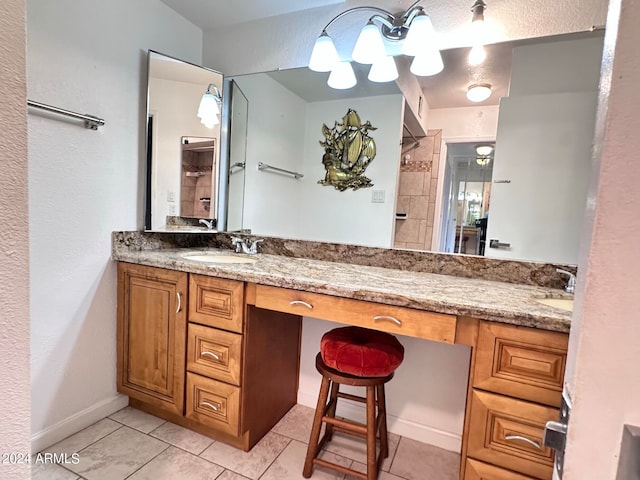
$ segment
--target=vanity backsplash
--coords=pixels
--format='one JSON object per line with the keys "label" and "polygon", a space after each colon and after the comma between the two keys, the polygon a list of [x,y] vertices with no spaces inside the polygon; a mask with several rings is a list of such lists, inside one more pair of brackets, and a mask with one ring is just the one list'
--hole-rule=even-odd
{"label": "vanity backsplash", "polygon": [[[267,254],[396,269],[406,271],[423,272],[552,288],[563,288],[566,282],[562,275],[556,272],[557,267],[575,273],[577,269],[575,265],[496,259],[477,256],[359,246],[355,245],[287,239],[275,237],[257,237],[242,235],[246,239],[264,238],[260,252]],[[121,231],[112,233],[112,248],[114,252],[125,250],[148,250],[182,248],[213,248],[232,249],[231,234],[227,233],[208,234],[194,233],[162,233],[131,231]]]}

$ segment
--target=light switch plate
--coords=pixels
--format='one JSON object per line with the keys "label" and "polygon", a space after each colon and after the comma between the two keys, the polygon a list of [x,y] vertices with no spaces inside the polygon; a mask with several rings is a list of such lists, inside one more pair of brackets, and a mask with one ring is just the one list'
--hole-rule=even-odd
{"label": "light switch plate", "polygon": [[372,197],[371,202],[374,203],[384,203],[385,201],[385,190],[372,190]]}

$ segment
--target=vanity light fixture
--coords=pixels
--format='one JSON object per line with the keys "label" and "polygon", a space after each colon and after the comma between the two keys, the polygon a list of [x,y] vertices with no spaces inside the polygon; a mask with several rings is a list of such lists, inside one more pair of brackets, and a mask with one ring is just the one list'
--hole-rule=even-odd
{"label": "vanity light fixture", "polygon": [[381,8],[370,6],[360,6],[348,9],[337,15],[326,24],[316,42],[310,57],[309,69],[319,72],[331,72],[328,83],[333,88],[350,88],[356,85],[355,75],[349,60],[341,61],[335,46],[326,30],[337,20],[349,14],[366,10],[375,12],[360,32],[351,56],[353,60],[359,63],[372,65],[367,79],[376,82],[386,82],[395,80],[398,76],[394,57],[402,54],[414,57],[410,69],[413,74],[419,76],[433,75],[439,73],[444,67],[437,43],[436,35],[429,16],[424,12],[423,7],[417,5],[422,0],[418,0],[403,13],[395,15]]}
{"label": "vanity light fixture", "polygon": [[472,102],[481,102],[489,98],[492,92],[490,84],[485,83],[481,84],[474,84],[468,87],[466,95],[468,99]]}
{"label": "vanity light fixture", "polygon": [[[222,98],[219,89],[213,84],[209,84],[206,91],[203,95],[198,108],[197,116],[201,119],[201,123],[207,128],[211,128],[220,123],[218,115],[220,114],[220,106]],[[213,94],[211,91],[213,88]]]}
{"label": "vanity light fixture", "polygon": [[484,18],[484,12],[487,5],[481,0],[477,0],[471,8],[472,16],[471,31],[472,47],[469,54],[468,63],[475,66],[480,64],[486,59],[486,52],[484,48],[484,42],[486,35],[485,31],[486,29]]}

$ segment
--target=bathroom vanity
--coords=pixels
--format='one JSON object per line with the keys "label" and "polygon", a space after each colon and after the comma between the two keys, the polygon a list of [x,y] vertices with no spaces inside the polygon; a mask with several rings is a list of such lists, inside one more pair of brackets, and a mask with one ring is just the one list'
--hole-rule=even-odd
{"label": "bathroom vanity", "polygon": [[[553,452],[541,444],[545,422],[558,418],[571,313],[538,303],[538,299],[562,294],[557,289],[285,256],[261,254],[241,264],[186,260],[186,253],[198,253],[195,248],[141,249],[114,249],[113,258],[118,261],[118,391],[130,397],[130,405],[248,451],[296,402],[297,396],[302,315],[444,343],[468,345],[472,349],[464,427],[460,478],[468,480],[551,479],[553,464]],[[236,256],[228,250],[214,250],[217,256]]]}

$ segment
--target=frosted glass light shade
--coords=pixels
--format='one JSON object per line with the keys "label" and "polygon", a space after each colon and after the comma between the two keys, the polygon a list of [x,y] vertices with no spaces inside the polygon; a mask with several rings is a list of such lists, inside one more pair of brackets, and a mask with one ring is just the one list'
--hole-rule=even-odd
{"label": "frosted glass light shade", "polygon": [[327,72],[332,70],[335,64],[339,63],[339,57],[333,41],[324,30],[316,41],[309,61],[309,68],[314,71],[319,72]]}
{"label": "frosted glass light shade", "polygon": [[212,128],[216,125],[220,123],[219,119],[217,114],[210,114],[212,115],[208,115],[201,119],[201,123],[206,127],[208,128]]}
{"label": "frosted glass light shade", "polygon": [[382,83],[392,81],[398,78],[398,71],[394,60],[392,56],[385,56],[373,63],[369,72],[368,77],[370,81]]}
{"label": "frosted glass light shade", "polygon": [[359,35],[352,53],[352,59],[358,63],[367,64],[372,64],[386,55],[386,53],[382,37],[379,28],[370,20],[363,28]]}
{"label": "frosted glass light shade", "polygon": [[436,34],[429,16],[423,13],[421,13],[413,19],[402,48],[402,53],[409,56],[418,56],[427,48],[435,48],[436,38]]}
{"label": "frosted glass light shade", "polygon": [[469,100],[473,102],[481,102],[489,98],[492,92],[491,85],[487,84],[476,84],[469,87],[466,95]]}
{"label": "frosted glass light shade", "polygon": [[356,85],[357,81],[351,63],[347,61],[339,61],[334,67],[329,76],[327,83],[331,88],[338,89],[347,89]]}
{"label": "frosted glass light shade", "polygon": [[219,114],[220,110],[216,97],[208,90],[203,95],[200,102],[198,110],[197,115],[201,119],[211,114]]}
{"label": "frosted glass light shade", "polygon": [[422,52],[414,58],[410,67],[411,73],[418,76],[429,76],[434,75],[442,71],[444,67],[443,61],[439,50],[432,47]]}
{"label": "frosted glass light shade", "polygon": [[471,48],[468,58],[468,63],[473,66],[481,64],[486,58],[486,51],[482,45],[476,45]]}

